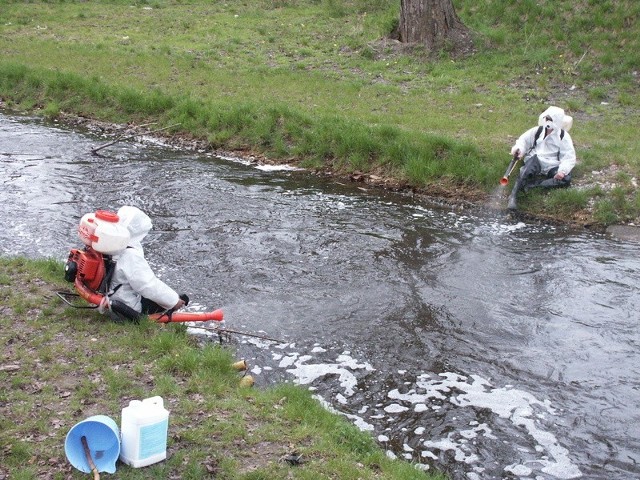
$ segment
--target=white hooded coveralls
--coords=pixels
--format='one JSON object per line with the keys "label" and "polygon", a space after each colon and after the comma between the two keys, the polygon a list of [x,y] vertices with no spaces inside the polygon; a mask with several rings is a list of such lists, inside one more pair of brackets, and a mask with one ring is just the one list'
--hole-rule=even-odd
{"label": "white hooded coveralls", "polygon": [[[546,175],[553,167],[559,167],[558,172],[568,175],[576,164],[576,154],[572,140],[567,130],[571,127],[565,123],[571,117],[565,117],[564,110],[558,107],[551,106],[540,115],[538,123],[539,126],[545,125],[545,116],[551,116],[553,132],[545,137],[543,130],[534,145],[535,135],[539,127],[533,127],[520,136],[511,150],[512,156],[518,150],[525,155],[525,163],[532,155],[537,155],[541,168],[541,173]],[[563,138],[560,138],[561,130],[565,127]]]}
{"label": "white hooded coveralls", "polygon": [[179,300],[179,295],[155,275],[145,258],[141,242],[151,229],[152,225],[151,219],[137,207],[129,206],[122,206],[117,213],[120,219],[120,223],[128,228],[130,235],[130,241],[128,246],[122,253],[113,256],[116,264],[109,291],[110,300],[119,300],[138,312],[142,310],[142,297],[146,298],[167,309],[174,307]]}

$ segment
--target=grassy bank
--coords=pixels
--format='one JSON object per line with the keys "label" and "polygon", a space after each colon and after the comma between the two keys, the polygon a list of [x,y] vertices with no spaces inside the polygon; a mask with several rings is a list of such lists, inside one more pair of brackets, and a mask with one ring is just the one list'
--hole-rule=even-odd
{"label": "grassy bank", "polygon": [[[332,478],[349,479],[414,479],[443,478],[425,474],[406,462],[389,460],[368,434],[362,433],[345,419],[323,409],[306,390],[288,384],[268,389],[239,387],[240,375],[230,366],[234,360],[232,349],[214,344],[200,345],[178,325],[165,326],[148,323],[118,325],[93,311],[72,309],[61,302],[54,292],[69,288],[64,283],[62,265],[56,261],[0,258],[0,343],[3,347],[0,369],[0,479],[87,478],[66,460],[64,446],[66,434],[77,423],[92,415],[108,415],[119,424],[121,410],[132,400],[161,395],[170,414],[168,460],[142,469],[134,469],[119,462],[115,479],[163,478],[200,479],[204,478],[249,479],[295,478],[302,479]],[[301,456],[302,464],[292,465],[281,459],[294,453]]]}
{"label": "grassy bank", "polygon": [[192,1],[19,3],[0,1],[0,96],[11,105],[55,116],[64,111],[110,121],[180,123],[179,130],[208,141],[213,148],[259,152],[276,161],[294,161],[311,168],[343,174],[359,171],[429,192],[478,199],[494,191],[509,160],[508,151],[517,136],[536,122],[538,114],[550,104],[561,106],[575,119],[572,133],[580,162],[575,171],[575,189],[527,196],[521,204],[527,210],[586,223],[636,222],[640,213],[640,200],[636,186],[640,170],[640,146],[635,138],[640,104],[637,66],[640,59],[639,5],[636,1],[519,2],[456,0],[455,4],[463,21],[473,30],[477,52],[468,58],[458,58],[443,50],[430,58],[420,48],[404,49],[386,37],[398,20],[399,4],[390,0],[262,0],[240,3]]}

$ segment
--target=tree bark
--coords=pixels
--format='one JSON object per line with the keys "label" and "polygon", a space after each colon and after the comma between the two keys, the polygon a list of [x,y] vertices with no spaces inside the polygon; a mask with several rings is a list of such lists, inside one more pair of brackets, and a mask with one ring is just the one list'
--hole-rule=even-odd
{"label": "tree bark", "polygon": [[401,0],[401,9],[399,27],[399,40],[403,43],[420,43],[431,53],[442,49],[461,54],[468,53],[473,47],[471,38],[468,29],[461,21],[455,12],[452,0]]}

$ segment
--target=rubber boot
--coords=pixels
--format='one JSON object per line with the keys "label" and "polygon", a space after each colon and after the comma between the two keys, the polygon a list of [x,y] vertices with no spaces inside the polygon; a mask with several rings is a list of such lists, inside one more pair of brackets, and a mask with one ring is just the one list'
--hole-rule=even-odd
{"label": "rubber boot", "polygon": [[517,199],[516,201],[517,194],[520,189],[522,182],[521,178],[519,176],[515,183],[510,195],[508,199],[508,203],[507,207],[508,209],[513,211],[517,210]]}
{"label": "rubber boot", "polygon": [[561,180],[557,180],[554,178],[549,178],[551,179],[546,179],[540,182],[537,186],[543,188],[555,188],[564,187],[568,186],[568,182]]}

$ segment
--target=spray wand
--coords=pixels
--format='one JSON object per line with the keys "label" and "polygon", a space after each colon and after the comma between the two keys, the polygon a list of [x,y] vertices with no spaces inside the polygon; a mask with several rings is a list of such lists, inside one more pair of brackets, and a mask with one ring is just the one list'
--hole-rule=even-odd
{"label": "spray wand", "polygon": [[500,183],[503,187],[507,185],[509,181],[509,177],[515,168],[516,164],[519,159],[518,154],[518,152],[516,152],[513,157],[508,166],[503,177],[500,179]]}

